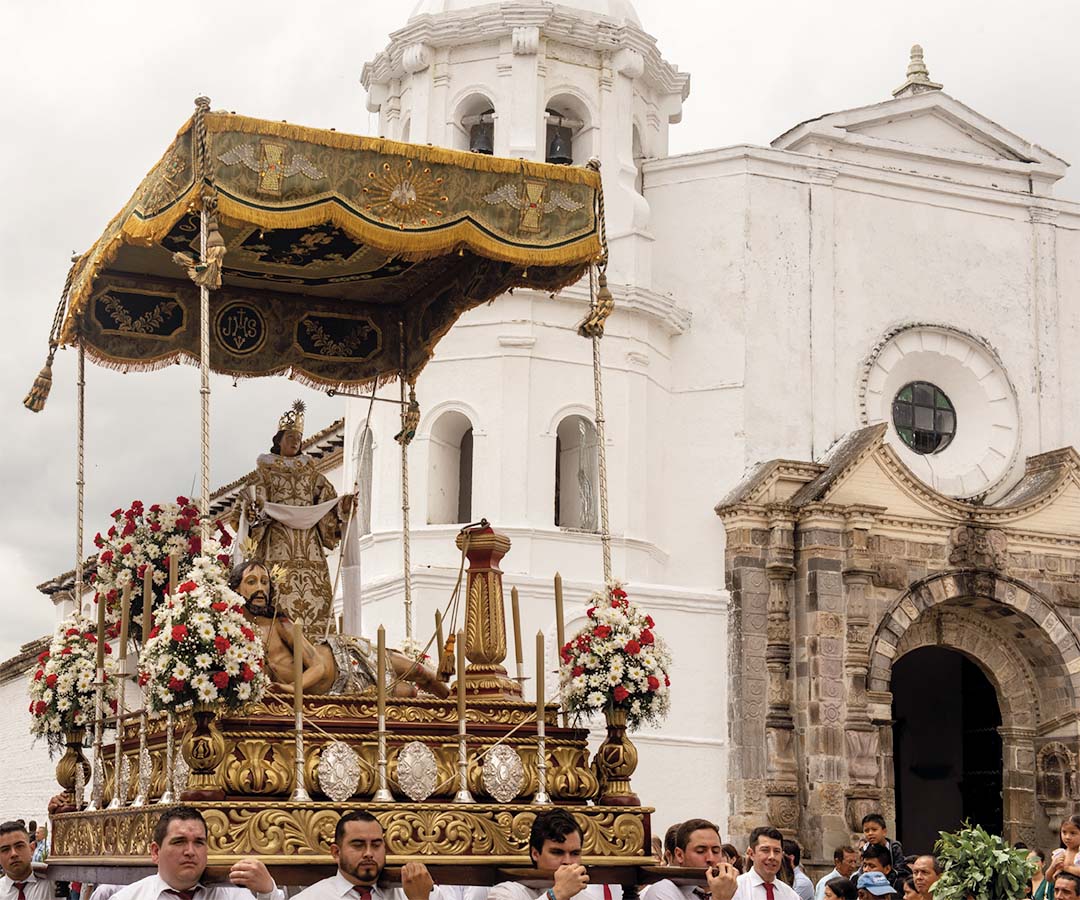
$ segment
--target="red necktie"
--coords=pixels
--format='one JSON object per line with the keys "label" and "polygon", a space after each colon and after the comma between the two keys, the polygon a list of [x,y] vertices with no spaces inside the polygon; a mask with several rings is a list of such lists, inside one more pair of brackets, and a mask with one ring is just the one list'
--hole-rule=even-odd
{"label": "red necktie", "polygon": [[372,894],[370,887],[358,885],[354,885],[353,889],[359,896],[360,900],[371,900]]}
{"label": "red necktie", "polygon": [[766,900],[774,900],[774,884],[770,882],[763,882],[766,894]]}
{"label": "red necktie", "polygon": [[14,882],[14,885],[18,891],[18,900],[26,900],[24,891],[25,885],[29,882],[23,881],[21,882]]}
{"label": "red necktie", "polygon": [[604,900],[613,900],[613,897],[610,885],[606,883],[603,886],[603,894]]}

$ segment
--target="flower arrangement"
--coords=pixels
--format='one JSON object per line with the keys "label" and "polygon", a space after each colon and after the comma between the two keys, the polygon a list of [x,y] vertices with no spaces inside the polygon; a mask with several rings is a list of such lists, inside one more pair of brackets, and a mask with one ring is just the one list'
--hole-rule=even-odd
{"label": "flower arrangement", "polygon": [[670,654],[664,642],[653,631],[655,624],[651,616],[644,614],[629,599],[620,585],[614,584],[605,594],[595,593],[587,613],[590,624],[561,648],[560,683],[564,705],[568,711],[579,716],[587,716],[608,709],[626,710],[628,729],[634,730],[644,723],[658,724],[667,715],[670,698]]}
{"label": "flower arrangement", "polygon": [[263,697],[268,681],[264,668],[264,647],[261,639],[244,616],[244,599],[228,587],[226,574],[216,557],[203,555],[193,559],[185,581],[178,585],[176,594],[154,612],[154,624],[140,657],[139,681],[146,692],[148,708],[152,711],[181,711],[199,704],[222,704],[235,710]]}
{"label": "flower arrangement", "polygon": [[[154,504],[146,508],[140,499],[133,501],[127,509],[119,508],[112,513],[113,523],[104,534],[95,534],[94,543],[99,550],[96,572],[88,579],[95,587],[95,603],[105,598],[107,623],[114,626],[120,618],[119,598],[124,586],[131,585],[135,595],[139,596],[147,564],[153,566],[154,607],[165,600],[167,577],[167,557],[172,554],[178,558],[178,577],[184,578],[194,558],[204,552],[200,535],[201,520],[198,510],[187,497],[178,496],[175,503]],[[229,564],[229,556],[224,551],[233,540],[218,520],[215,524],[218,533],[214,547],[207,546],[206,551],[215,551],[219,563],[226,568]],[[130,627],[133,639],[142,640],[141,617],[133,616]]]}
{"label": "flower arrangement", "polygon": [[[77,611],[58,627],[48,649],[40,654],[29,678],[28,691],[30,697],[31,733],[46,740],[51,755],[64,747],[66,733],[86,726],[92,721],[95,699],[95,672],[97,641],[94,623]],[[116,708],[114,680],[107,678],[104,697],[114,712]],[[105,666],[107,674],[114,670],[111,645],[105,643]]]}

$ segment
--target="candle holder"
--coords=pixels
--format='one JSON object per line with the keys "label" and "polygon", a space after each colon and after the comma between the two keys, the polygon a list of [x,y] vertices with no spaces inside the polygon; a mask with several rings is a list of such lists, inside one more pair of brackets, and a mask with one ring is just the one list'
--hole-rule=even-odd
{"label": "candle holder", "polygon": [[104,698],[105,676],[104,668],[98,668],[95,690],[95,712],[94,735],[91,772],[92,776],[91,798],[87,807],[87,811],[96,811],[102,808],[104,785],[102,759],[103,704]]}
{"label": "candle holder", "polygon": [[551,804],[551,799],[547,791],[546,740],[545,733],[545,721],[544,716],[538,713],[537,724],[537,767],[538,783],[537,790],[532,803],[546,805]]}
{"label": "candle holder", "polygon": [[468,768],[466,723],[463,716],[459,721],[458,750],[458,778],[459,786],[454,798],[455,803],[475,803],[475,799],[468,788]]}
{"label": "candle holder", "polygon": [[389,803],[394,801],[394,797],[388,786],[387,766],[388,768],[385,723],[385,713],[380,713],[378,717],[378,732],[377,736],[378,746],[378,754],[377,761],[379,786],[372,798],[374,802]]}
{"label": "candle holder", "polygon": [[158,801],[161,805],[174,803],[175,799],[173,790],[174,772],[174,738],[175,724],[173,711],[169,710],[166,717],[166,743],[165,766],[165,787]]}
{"label": "candle holder", "polygon": [[137,794],[132,803],[132,807],[142,807],[148,804],[151,780],[151,769],[152,765],[147,743],[147,717],[145,708],[140,711],[139,718],[138,784]]}
{"label": "candle holder", "polygon": [[311,798],[305,788],[303,721],[303,713],[298,704],[295,714],[295,768],[294,773],[295,785],[291,798],[291,802],[310,802]]}
{"label": "candle holder", "polygon": [[[122,808],[124,804],[124,795],[121,774],[123,751],[122,745],[123,737],[123,720],[125,708],[126,672],[120,669],[116,674],[117,682],[117,708],[115,724],[114,751],[114,792],[113,797],[107,808],[112,809]],[[126,658],[121,661],[121,666],[126,665]]]}

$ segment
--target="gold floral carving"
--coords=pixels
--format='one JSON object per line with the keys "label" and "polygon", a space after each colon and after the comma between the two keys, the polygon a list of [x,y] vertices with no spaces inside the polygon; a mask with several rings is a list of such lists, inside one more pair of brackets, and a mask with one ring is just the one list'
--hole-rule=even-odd
{"label": "gold floral carving", "polygon": [[210,849],[212,853],[268,856],[306,854],[329,854],[329,848],[340,813],[337,808],[305,809],[286,809],[277,806],[263,809],[235,808],[202,810],[207,822]]}
{"label": "gold floral carving", "polygon": [[293,777],[294,755],[285,743],[275,745],[263,740],[239,740],[231,747],[224,766],[224,779],[226,791],[231,794],[254,795],[281,795],[289,791]]}

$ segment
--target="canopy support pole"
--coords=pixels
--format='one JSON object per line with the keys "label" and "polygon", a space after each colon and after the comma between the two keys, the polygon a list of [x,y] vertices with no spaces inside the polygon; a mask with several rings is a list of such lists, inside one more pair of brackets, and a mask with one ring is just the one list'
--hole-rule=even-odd
{"label": "canopy support pole", "polygon": [[74,601],[75,611],[81,613],[84,587],[84,534],[85,502],[85,349],[81,340],[78,347],[77,414],[77,477],[76,481],[77,499],[77,515],[75,545],[76,557],[75,566]]}
{"label": "canopy support pole", "polygon": [[408,449],[412,435],[408,434],[405,361],[404,324],[402,320],[399,324],[400,358],[400,405],[401,431],[398,437],[401,448],[402,510],[402,537],[405,632],[406,641],[411,643],[413,630],[413,615],[411,589],[410,516],[408,454]]}
{"label": "canopy support pole", "polygon": [[[603,406],[603,396],[600,336],[594,335],[591,340],[594,383],[595,425],[598,445],[597,449],[602,556],[605,585],[612,581],[612,567],[610,539],[605,436],[605,420]],[[590,270],[590,287],[593,274]]]}
{"label": "canopy support pole", "polygon": [[[201,490],[200,503],[201,537],[204,542],[210,537],[210,523],[209,519],[210,501],[210,369],[209,312],[210,290],[204,283],[200,288],[200,351],[201,443]],[[200,259],[206,261],[209,224],[209,215],[205,197],[200,214]]]}

